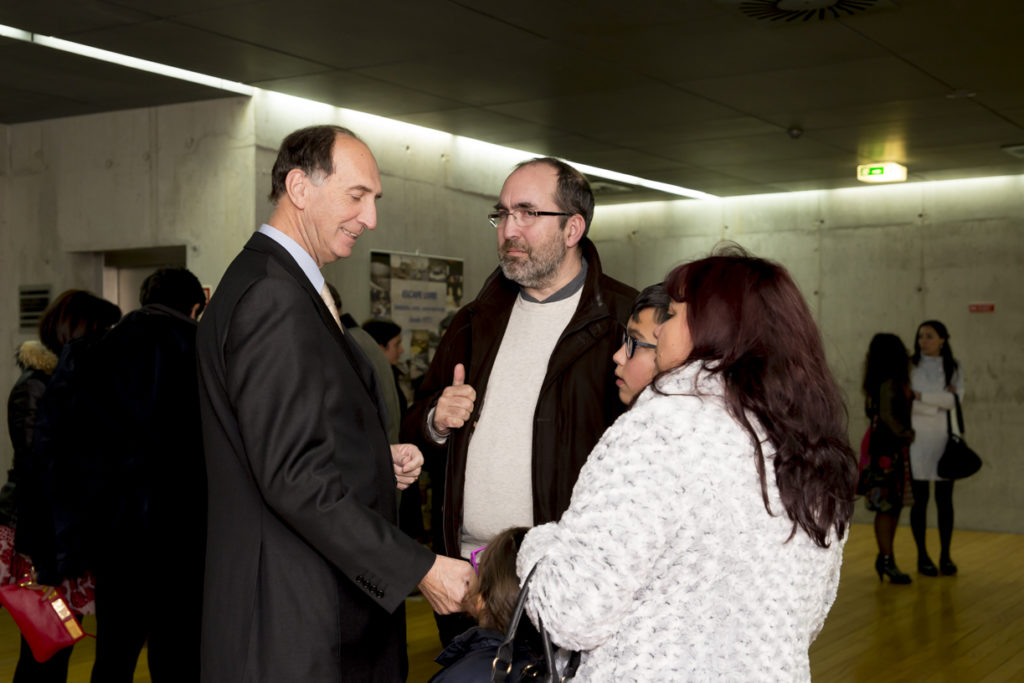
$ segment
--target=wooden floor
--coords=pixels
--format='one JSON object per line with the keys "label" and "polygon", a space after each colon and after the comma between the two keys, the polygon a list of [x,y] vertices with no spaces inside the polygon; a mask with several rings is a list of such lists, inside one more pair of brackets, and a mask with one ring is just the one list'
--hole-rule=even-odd
{"label": "wooden floor", "polygon": [[[959,576],[931,578],[916,574],[914,546],[908,529],[901,527],[897,532],[896,553],[900,566],[915,578],[908,586],[880,584],[874,571],[875,545],[871,526],[854,526],[846,550],[838,598],[823,630],[811,650],[812,675],[818,681],[994,683],[1005,681],[1024,681],[1024,536],[960,531],[954,535],[954,557],[960,568]],[[439,668],[432,661],[440,648],[430,608],[421,597],[407,600],[408,633],[410,660],[410,683],[423,683]],[[18,651],[17,632],[9,614],[0,615],[0,683],[10,681]],[[74,648],[69,683],[87,683],[94,649],[94,642],[87,638]],[[136,683],[150,682],[143,655],[134,679]],[[930,530],[929,543],[937,555],[938,537]],[[95,622],[87,617],[85,630],[94,630]]]}
{"label": "wooden floor", "polygon": [[[876,547],[871,526],[855,525],[845,550],[839,594],[823,630],[810,652],[813,678],[821,681],[976,682],[1024,681],[1024,536],[958,531],[954,533],[952,554],[961,571],[954,577],[925,577],[916,573],[916,550],[908,527],[899,527],[895,543],[897,563],[914,578],[910,585],[880,584],[874,570]],[[937,532],[929,529],[928,544],[934,560],[939,560]]]}

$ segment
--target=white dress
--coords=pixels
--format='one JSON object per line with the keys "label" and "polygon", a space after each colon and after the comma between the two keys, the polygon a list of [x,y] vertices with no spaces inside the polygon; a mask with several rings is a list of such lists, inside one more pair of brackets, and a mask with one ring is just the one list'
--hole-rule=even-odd
{"label": "white dress", "polygon": [[[918,364],[911,369],[911,389],[921,394],[921,398],[913,400],[912,425],[916,435],[910,449],[910,457],[912,477],[918,480],[943,480],[937,474],[937,463],[944,450],[948,437],[946,415],[956,407],[953,394],[945,389],[947,385],[941,356],[922,356]],[[956,389],[962,405],[964,396],[964,386],[961,372],[959,368],[954,374],[951,383]],[[952,414],[953,431],[958,432],[955,414]]]}
{"label": "white dress", "polygon": [[703,397],[658,395],[648,387],[634,406],[607,430],[582,469],[568,509],[559,522],[542,525],[527,533],[518,557],[518,576],[525,577],[536,563],[527,610],[535,621],[539,615],[558,646],[584,651],[578,677],[581,681],[810,681],[808,650],[835,599],[845,537],[821,549],[800,529],[787,543],[793,526],[779,500],[769,448],[767,466],[769,499],[774,517],[765,510],[749,435],[725,411],[721,381],[689,365],[665,377],[661,385],[667,393],[693,392],[696,383]]}

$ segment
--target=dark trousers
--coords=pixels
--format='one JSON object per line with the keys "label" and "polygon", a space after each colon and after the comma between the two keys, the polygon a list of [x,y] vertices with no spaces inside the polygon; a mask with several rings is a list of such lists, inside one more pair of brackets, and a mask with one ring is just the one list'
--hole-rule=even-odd
{"label": "dark trousers", "polygon": [[[48,660],[44,662],[37,662],[34,657],[25,638],[21,636],[21,644],[19,657],[14,674],[13,683],[66,683],[69,661],[73,650],[73,646],[61,650]],[[81,624],[81,618],[77,619]]]}
{"label": "dark trousers", "polygon": [[96,586],[97,632],[96,655],[91,678],[92,683],[131,683],[141,650],[148,643],[148,664],[152,683],[187,683],[199,680],[201,605],[201,574],[189,581],[182,571],[132,571],[108,568],[96,570]]}

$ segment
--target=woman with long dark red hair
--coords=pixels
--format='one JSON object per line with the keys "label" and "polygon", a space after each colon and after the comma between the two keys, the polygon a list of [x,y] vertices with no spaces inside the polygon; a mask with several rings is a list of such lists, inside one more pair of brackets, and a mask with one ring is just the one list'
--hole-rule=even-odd
{"label": "woman with long dark red hair", "polygon": [[672,300],[669,318],[656,330],[658,377],[605,434],[590,455],[574,488],[571,505],[559,522],[536,527],[527,534],[518,557],[518,574],[524,578],[536,564],[528,607],[532,619],[540,618],[557,645],[584,652],[579,674],[584,680],[810,680],[808,650],[835,599],[842,553],[853,508],[858,466],[848,442],[845,407],[836,383],[827,366],[821,338],[806,303],[785,268],[732,247],[672,271],[664,284]]}

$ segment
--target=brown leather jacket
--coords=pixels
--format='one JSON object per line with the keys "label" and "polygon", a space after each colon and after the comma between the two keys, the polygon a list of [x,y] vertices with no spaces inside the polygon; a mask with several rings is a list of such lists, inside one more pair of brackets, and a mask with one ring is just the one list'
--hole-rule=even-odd
{"label": "brown leather jacket", "polygon": [[[532,480],[535,525],[557,520],[568,506],[577,475],[591,450],[607,427],[624,411],[615,383],[612,356],[620,344],[620,332],[627,319],[637,290],[602,274],[596,247],[586,237],[581,244],[588,267],[580,304],[552,352],[534,415]],[[458,557],[467,451],[487,387],[487,382],[514,303],[520,288],[496,269],[485,283],[476,299],[458,311],[442,340],[402,427],[402,440],[417,443],[428,459],[447,458],[444,501],[444,552]],[[466,368],[466,382],[478,392],[475,408],[466,427],[454,431],[444,446],[435,446],[426,430],[426,418],[445,387],[450,384],[455,365],[462,362]]]}

